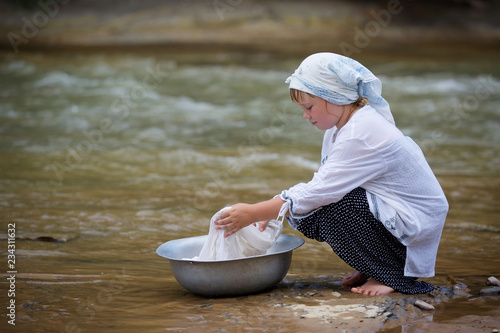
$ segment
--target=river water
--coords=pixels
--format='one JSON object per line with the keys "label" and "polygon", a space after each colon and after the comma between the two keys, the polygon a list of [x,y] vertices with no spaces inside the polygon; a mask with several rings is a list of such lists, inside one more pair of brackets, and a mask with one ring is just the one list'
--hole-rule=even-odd
{"label": "river water", "polygon": [[[273,293],[233,299],[209,300],[189,294],[174,280],[167,261],[154,254],[157,247],[168,240],[206,234],[211,215],[227,204],[265,200],[296,183],[309,180],[319,163],[322,133],[301,118],[301,110],[290,102],[284,81],[302,59],[264,54],[212,53],[204,54],[126,53],[30,52],[18,55],[0,54],[0,213],[2,242],[1,324],[8,332],[159,332],[170,331],[197,332],[201,326],[206,331],[294,331],[300,320],[280,319],[279,310],[272,316],[261,307]],[[393,57],[367,56],[362,61],[381,79],[398,127],[422,147],[451,204],[438,256],[435,277],[427,281],[446,286],[448,274],[469,286],[472,297],[453,301],[433,316],[436,323],[459,319],[466,315],[485,316],[499,313],[499,296],[478,296],[487,277],[500,274],[498,246],[500,239],[500,109],[500,70],[494,60],[482,57],[442,59]],[[348,295],[339,285],[340,277],[351,270],[324,245],[310,240],[295,252],[288,276],[280,286],[280,291],[335,287]],[[8,229],[15,229],[15,267],[7,267]],[[15,326],[9,325],[6,308],[13,299],[16,305]],[[15,296],[7,293],[13,286],[6,278],[15,270]],[[283,232],[298,235],[288,225]]]}

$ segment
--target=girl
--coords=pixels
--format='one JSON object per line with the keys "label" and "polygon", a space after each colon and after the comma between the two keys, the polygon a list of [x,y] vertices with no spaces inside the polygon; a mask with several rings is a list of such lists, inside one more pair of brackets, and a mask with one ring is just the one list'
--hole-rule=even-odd
{"label": "girl", "polygon": [[[236,204],[222,213],[220,219],[215,222],[217,229],[224,229],[226,237],[255,222],[286,216],[289,224],[309,238],[327,242],[336,254],[356,270],[342,278],[342,283],[351,287],[352,292],[370,295],[382,295],[397,291],[410,294],[425,293],[434,289],[428,282],[417,281],[417,277],[432,277],[440,238],[448,208],[448,203],[442,190],[419,147],[396,127],[388,104],[381,94],[381,81],[366,68],[355,60],[332,53],[319,53],[308,56],[286,81],[289,85],[291,99],[303,108],[303,118],[309,120],[313,126],[325,131],[322,148],[321,165],[310,182],[296,185],[270,200],[254,204]],[[267,223],[263,223],[260,228],[264,230]]]}

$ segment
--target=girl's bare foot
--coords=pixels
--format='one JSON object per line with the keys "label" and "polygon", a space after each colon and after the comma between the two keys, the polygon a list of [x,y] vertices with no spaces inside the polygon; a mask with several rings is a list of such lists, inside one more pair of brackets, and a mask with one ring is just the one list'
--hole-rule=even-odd
{"label": "girl's bare foot", "polygon": [[391,293],[394,292],[394,289],[379,282],[373,279],[369,279],[366,283],[359,287],[354,287],[350,289],[354,293],[362,294],[371,296],[380,295],[386,295]]}
{"label": "girl's bare foot", "polygon": [[368,277],[364,274],[358,271],[354,271],[345,275],[341,281],[342,284],[346,286],[358,286],[363,284],[367,281]]}

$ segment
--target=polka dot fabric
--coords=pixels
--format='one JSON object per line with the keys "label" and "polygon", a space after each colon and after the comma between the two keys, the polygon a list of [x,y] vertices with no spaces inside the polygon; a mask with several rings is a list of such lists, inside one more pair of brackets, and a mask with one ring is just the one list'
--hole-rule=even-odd
{"label": "polka dot fabric", "polygon": [[425,293],[433,290],[435,286],[423,281],[417,281],[417,278],[404,276],[404,271],[406,255],[406,247],[397,240],[370,212],[365,190],[361,188],[357,188],[344,196],[339,202],[325,206],[307,217],[297,221],[297,229],[309,238],[327,242],[336,254],[350,266],[364,274],[402,293],[409,294],[416,294]]}

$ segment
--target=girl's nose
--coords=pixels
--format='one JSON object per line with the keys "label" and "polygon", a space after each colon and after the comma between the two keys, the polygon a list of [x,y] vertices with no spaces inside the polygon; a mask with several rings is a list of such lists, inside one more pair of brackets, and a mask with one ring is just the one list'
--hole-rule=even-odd
{"label": "girl's nose", "polygon": [[310,114],[308,114],[305,110],[303,113],[303,119],[309,119],[310,118]]}

